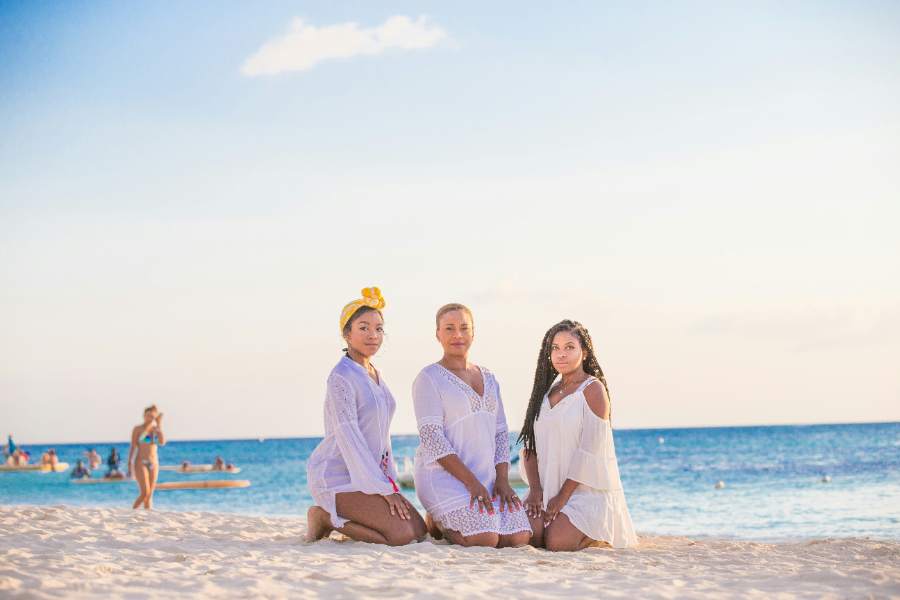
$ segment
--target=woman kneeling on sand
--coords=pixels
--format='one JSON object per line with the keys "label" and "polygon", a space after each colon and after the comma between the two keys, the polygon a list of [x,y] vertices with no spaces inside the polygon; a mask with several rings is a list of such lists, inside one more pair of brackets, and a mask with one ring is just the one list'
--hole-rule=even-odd
{"label": "woman kneeling on sand", "polygon": [[447,304],[436,315],[437,337],[445,353],[440,361],[424,368],[413,383],[413,396],[420,441],[416,454],[414,478],[417,495],[428,512],[429,530],[436,539],[446,537],[450,542],[465,546],[509,547],[527,545],[533,533],[520,500],[508,482],[509,456],[508,429],[497,381],[491,372],[468,361],[468,352],[474,338],[474,326],[471,311],[461,304]]}
{"label": "woman kneeling on sand", "polygon": [[637,541],[622,489],[609,419],[610,407],[606,381],[595,355],[589,333],[580,323],[565,320],[553,326],[545,335],[539,353],[532,394],[520,436],[525,445],[524,466],[529,484],[525,505],[535,534],[531,544],[555,551],[571,551],[583,549],[597,542],[605,542],[617,548],[635,545]]}
{"label": "woman kneeling on sand", "polygon": [[127,464],[127,477],[131,477],[132,471],[141,491],[133,506],[135,510],[143,504],[145,509],[152,509],[152,498],[157,482],[159,467],[157,446],[165,445],[166,439],[162,429],[163,414],[159,412],[155,405],[151,405],[144,410],[143,416],[144,422],[133,428]]}
{"label": "woman kneeling on sand", "polygon": [[363,289],[361,298],[348,303],[341,313],[340,328],[347,345],[344,355],[328,377],[325,404],[325,437],[309,458],[307,474],[308,487],[316,505],[308,510],[308,541],[324,538],[334,529],[355,540],[397,546],[424,539],[426,532],[423,519],[399,491],[389,431],[396,404],[383,378],[370,361],[380,348],[384,337],[382,308],[386,305],[378,287]]}

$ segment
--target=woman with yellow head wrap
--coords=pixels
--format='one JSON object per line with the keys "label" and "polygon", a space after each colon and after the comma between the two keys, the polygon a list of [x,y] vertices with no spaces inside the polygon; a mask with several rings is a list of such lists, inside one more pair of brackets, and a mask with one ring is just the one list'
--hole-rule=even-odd
{"label": "woman with yellow head wrap", "polygon": [[345,305],[341,312],[340,319],[340,327],[343,337],[347,336],[352,319],[368,311],[359,311],[364,308],[376,311],[380,313],[386,304],[379,287],[368,287],[361,290],[361,298],[353,300]]}
{"label": "woman with yellow head wrap", "polygon": [[382,310],[386,304],[378,286],[362,289],[361,296],[347,303],[340,313],[339,326],[346,345],[345,353],[328,377],[325,404],[325,437],[309,458],[307,469],[308,488],[316,504],[308,510],[308,539],[312,541],[326,537],[333,528],[355,540],[400,546],[424,538],[426,531],[423,519],[401,493],[396,483],[397,475],[392,453],[389,426],[397,405],[381,374],[370,361],[383,343],[384,325]]}

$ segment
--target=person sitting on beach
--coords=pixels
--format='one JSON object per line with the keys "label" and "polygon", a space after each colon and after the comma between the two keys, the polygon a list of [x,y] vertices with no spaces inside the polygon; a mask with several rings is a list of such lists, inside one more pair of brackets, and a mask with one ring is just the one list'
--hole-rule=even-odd
{"label": "person sitting on beach", "polygon": [[221,456],[216,456],[214,463],[211,470],[218,471],[224,471],[226,466],[224,461]]}
{"label": "person sitting on beach", "polygon": [[106,462],[107,464],[107,471],[104,477],[110,479],[120,479],[124,477],[120,470],[120,457],[117,448],[111,448]]}
{"label": "person sitting on beach", "polygon": [[533,535],[529,520],[508,480],[509,460],[508,428],[498,383],[491,371],[469,362],[468,353],[474,338],[474,324],[471,311],[462,304],[448,304],[439,309],[436,316],[436,336],[444,350],[441,360],[424,368],[414,380],[412,392],[420,442],[416,452],[414,477],[416,493],[426,509],[429,530],[434,538],[446,537],[451,543],[467,546],[515,547],[527,544]]}
{"label": "person sitting on beach", "polygon": [[610,411],[609,395],[605,377],[595,355],[591,338],[587,330],[578,322],[564,320],[550,328],[544,336],[539,353],[532,393],[519,439],[524,443],[524,466],[529,484],[525,505],[535,534],[531,544],[553,551],[576,551],[598,542],[605,542],[616,548],[635,546],[637,539],[622,489],[609,419]]}
{"label": "person sitting on beach", "polygon": [[370,362],[381,346],[384,336],[382,311],[385,303],[378,288],[365,288],[362,297],[347,304],[342,311],[339,321],[340,330],[347,345],[345,353],[328,377],[325,404],[325,437],[308,459],[307,476],[309,490],[316,504],[308,510],[308,541],[324,538],[334,529],[355,540],[396,546],[425,539],[426,533],[424,521],[408,500],[399,491],[390,438],[390,424],[397,405],[381,374]]}
{"label": "person sitting on beach", "polygon": [[85,453],[86,458],[87,456],[89,468],[92,470],[99,468],[102,463],[102,457],[96,451],[94,448],[89,448]]}
{"label": "person sitting on beach", "polygon": [[82,459],[78,459],[74,468],[71,473],[70,477],[74,479],[82,479],[91,477],[91,472],[86,468]]}
{"label": "person sitting on beach", "polygon": [[157,446],[165,445],[166,439],[162,427],[163,413],[159,412],[155,405],[151,405],[144,410],[143,417],[143,423],[133,428],[131,438],[131,444],[128,456],[128,471],[127,476],[131,477],[133,471],[141,492],[133,504],[135,510],[143,504],[144,508],[148,510],[152,509],[152,498],[157,482],[159,467]]}

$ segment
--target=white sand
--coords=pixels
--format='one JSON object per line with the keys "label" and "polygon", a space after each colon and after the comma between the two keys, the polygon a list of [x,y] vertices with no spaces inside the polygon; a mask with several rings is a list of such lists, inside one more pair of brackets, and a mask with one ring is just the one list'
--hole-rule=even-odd
{"label": "white sand", "polygon": [[543,598],[548,596],[652,598],[733,597],[786,598],[839,598],[900,597],[900,543],[862,539],[834,539],[788,544],[769,544],[733,541],[694,541],[671,537],[644,538],[639,548],[628,550],[594,549],[572,554],[556,554],[534,549],[464,549],[430,541],[396,549],[334,539],[304,544],[305,520],[201,513],[137,512],[128,510],[63,507],[0,506],[0,597],[29,598],[90,597],[137,598],[161,596],[335,598]]}

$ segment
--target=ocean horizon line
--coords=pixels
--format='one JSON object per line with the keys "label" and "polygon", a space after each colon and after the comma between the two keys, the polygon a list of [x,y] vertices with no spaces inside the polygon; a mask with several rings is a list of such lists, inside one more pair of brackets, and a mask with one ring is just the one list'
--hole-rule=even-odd
{"label": "ocean horizon line", "polygon": [[[828,422],[781,423],[767,424],[712,425],[685,426],[673,427],[659,426],[653,427],[615,427],[615,431],[647,432],[730,429],[787,428],[842,426],[883,425],[900,424],[900,421],[887,420],[889,421]],[[322,439],[323,435],[277,436],[264,436],[213,438],[197,438],[171,439],[166,443],[205,443],[216,442],[271,441],[310,440]],[[16,442],[20,446],[71,446],[75,445],[94,446],[128,444],[128,440],[120,440],[116,441],[104,440],[105,441],[35,442]],[[417,436],[418,432],[399,432],[390,434],[394,437],[404,437]],[[510,430],[510,433],[517,433],[519,430]]]}

